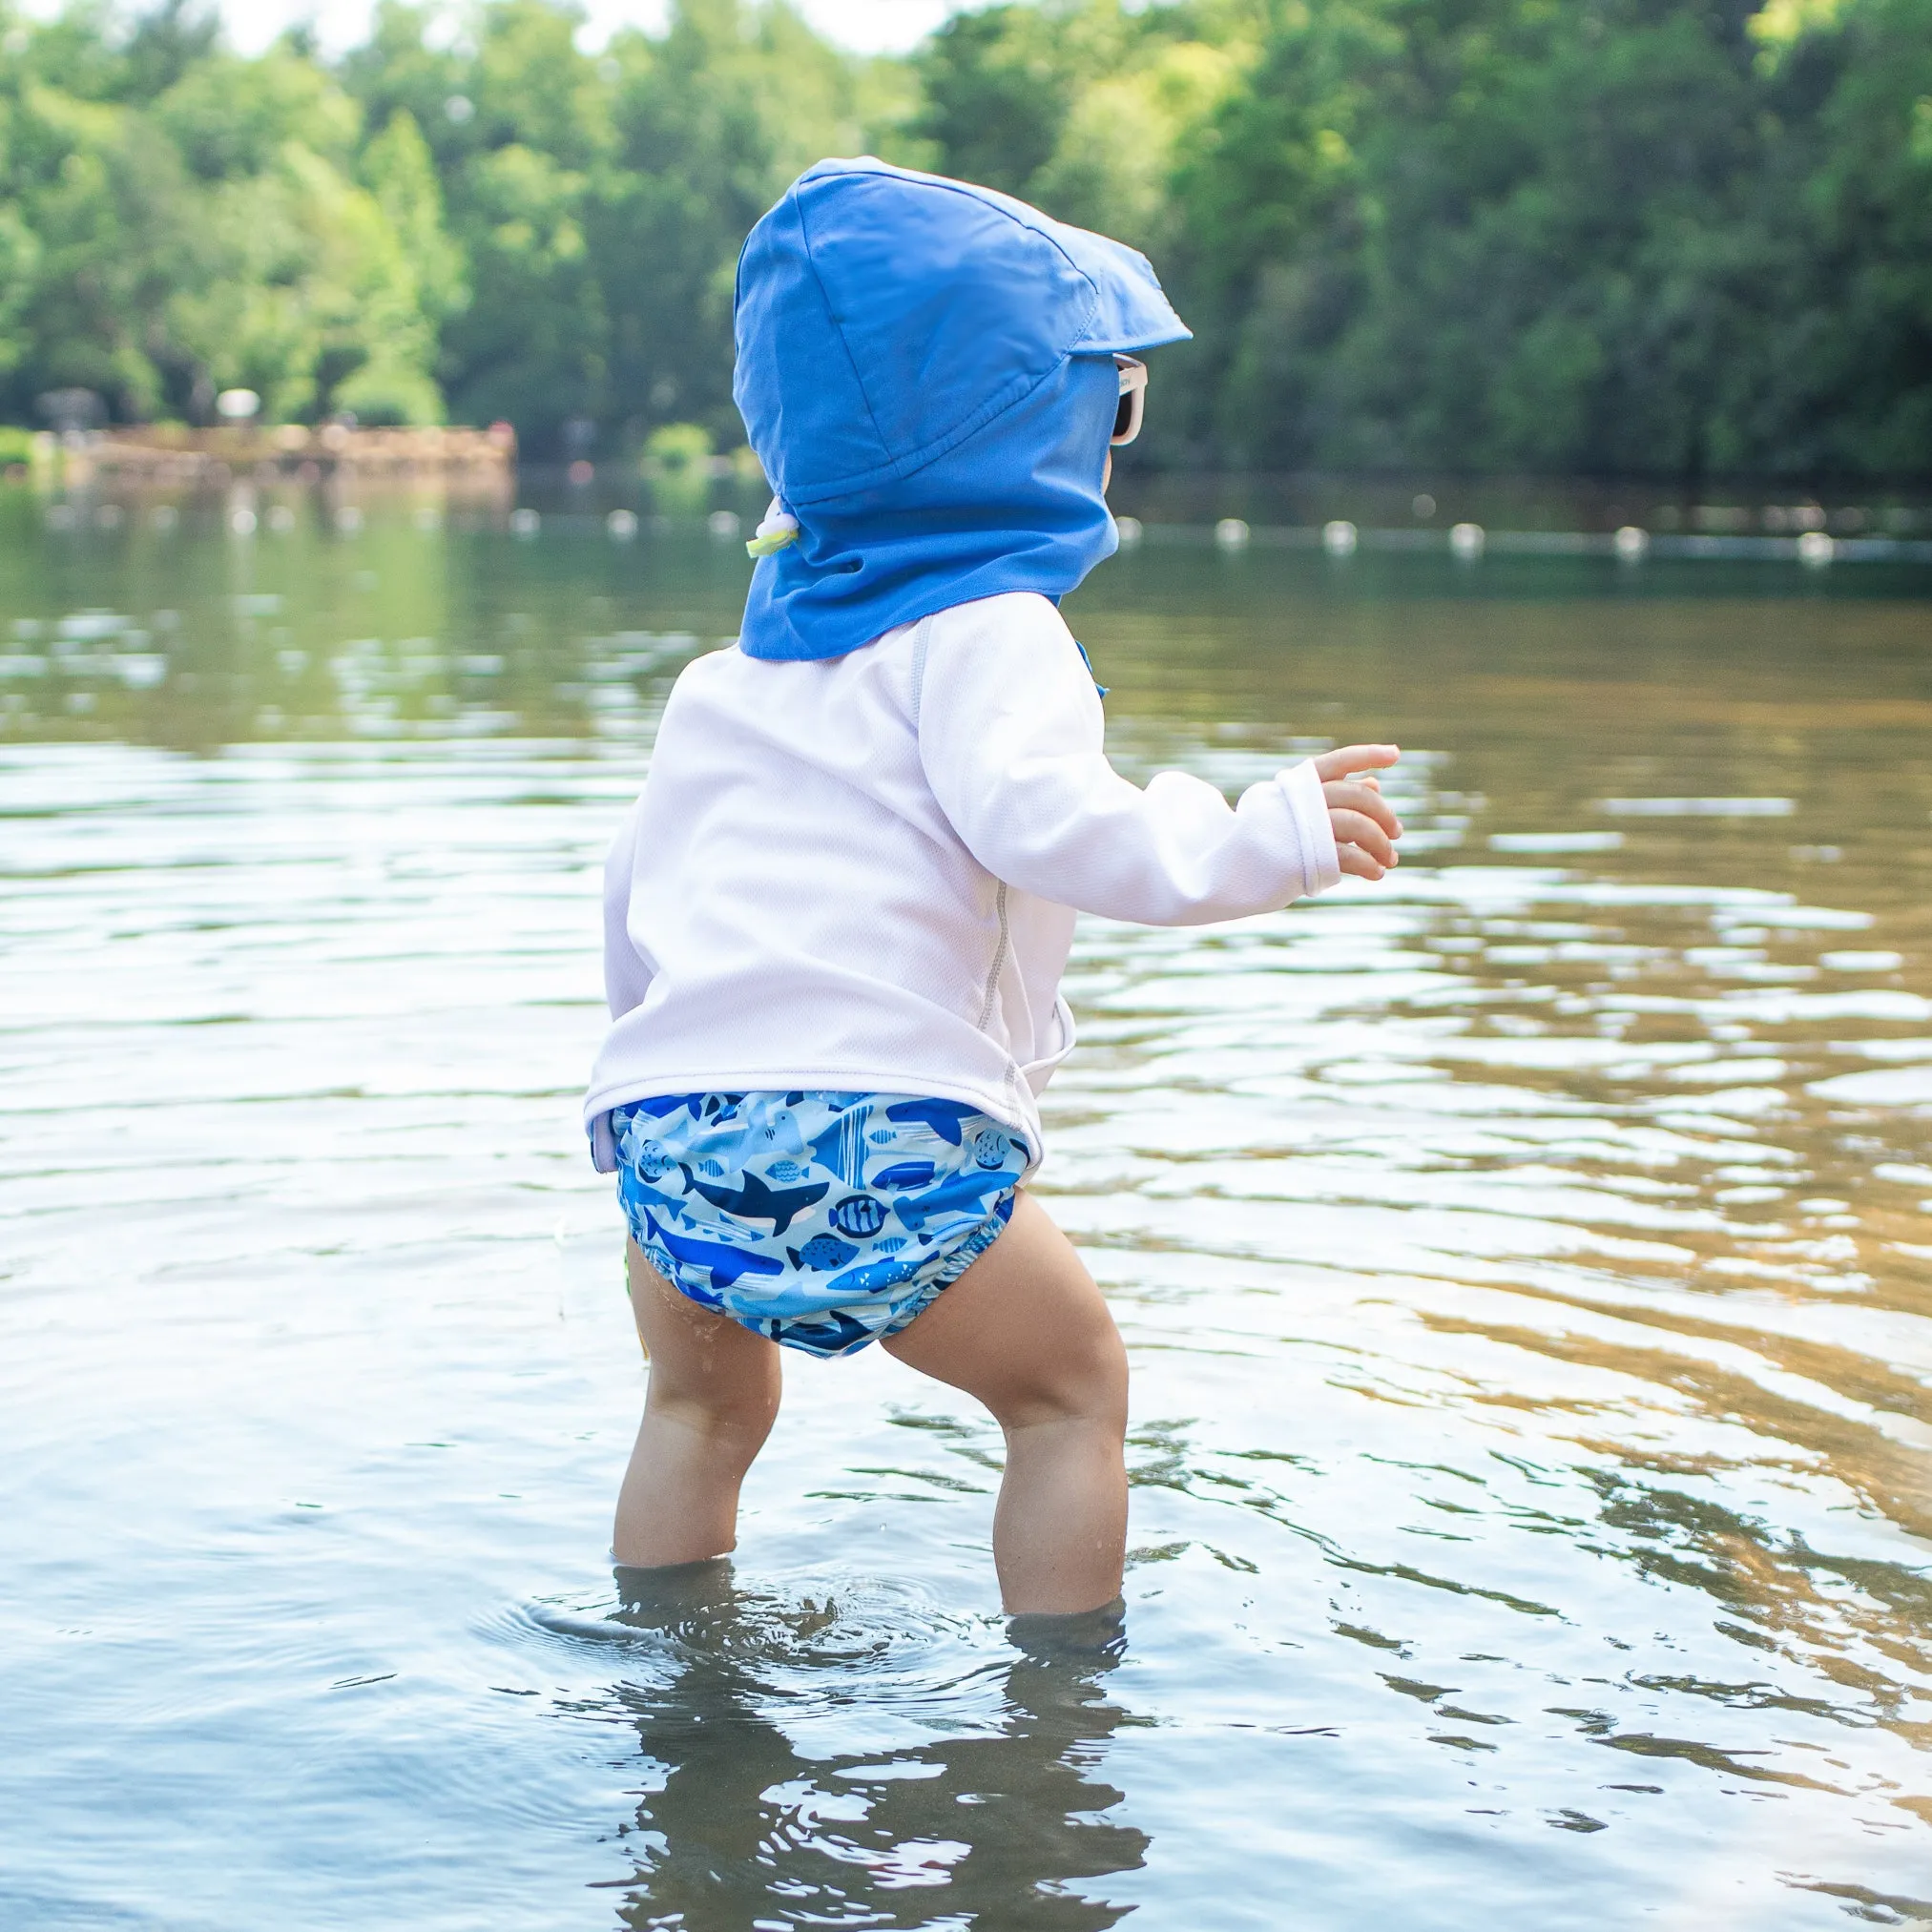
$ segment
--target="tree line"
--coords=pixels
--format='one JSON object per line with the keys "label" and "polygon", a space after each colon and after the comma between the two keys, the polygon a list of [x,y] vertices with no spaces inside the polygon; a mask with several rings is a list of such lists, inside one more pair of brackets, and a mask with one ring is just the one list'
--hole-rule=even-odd
{"label": "tree line", "polygon": [[538,454],[616,454],[670,425],[696,425],[727,447],[742,440],[730,402],[732,270],[742,235],[792,176],[821,155],[866,152],[996,185],[1148,249],[1198,340],[1163,354],[1145,460],[1165,465],[1903,478],[1932,475],[1932,0],[1050,0],[962,12],[907,59],[857,57],[826,44],[779,0],[677,0],[662,34],[628,31],[587,52],[565,0],[486,0],[465,12],[381,0],[366,43],[330,60],[299,30],[254,58],[229,52],[202,0],[171,0],[133,16],[89,0],[45,21],[0,3],[0,420],[31,425],[84,392],[110,421],[206,420],[221,389],[253,388],[274,420],[510,421]]}

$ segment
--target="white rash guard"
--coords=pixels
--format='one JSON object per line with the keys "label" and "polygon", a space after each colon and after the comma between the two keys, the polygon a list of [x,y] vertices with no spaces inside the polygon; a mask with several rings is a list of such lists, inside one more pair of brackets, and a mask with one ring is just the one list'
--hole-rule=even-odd
{"label": "white rash guard", "polygon": [[1199,778],[1166,770],[1142,790],[1114,773],[1103,754],[1103,712],[1091,672],[1053,603],[1019,592],[948,608],[835,659],[758,661],[731,647],[696,658],[678,677],[663,715],[645,787],[615,841],[605,869],[605,978],[612,1021],[584,1105],[598,1167],[614,1167],[607,1111],[620,1103],[673,1092],[805,1089],[912,1094],[963,1101],[1016,1129],[1040,1156],[1039,1093],[1074,1043],[1073,1020],[1059,990],[1078,910],[1136,923],[1180,925],[1255,915],[1332,886],[1340,871],[1319,779],[1306,761],[1247,789],[1235,808]]}

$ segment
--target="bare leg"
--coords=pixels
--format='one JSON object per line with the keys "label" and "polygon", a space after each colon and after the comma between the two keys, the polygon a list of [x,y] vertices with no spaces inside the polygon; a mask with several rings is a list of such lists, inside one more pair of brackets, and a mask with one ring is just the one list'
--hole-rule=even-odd
{"label": "bare leg", "polygon": [[1006,1435],[1008,1458],[994,1522],[994,1555],[1006,1608],[1011,1613],[1089,1611],[1109,1603],[1120,1593],[1128,1510],[1124,1449],[1128,1370],[1124,1348],[1101,1294],[1067,1238],[1029,1195],[1019,1195],[1011,1220],[997,1241],[919,1318],[883,1345],[907,1364],[975,1396],[991,1411]]}
{"label": "bare leg", "polygon": [[735,1548],[737,1509],[742,1478],[768,1435],[779,1407],[781,1385],[778,1345],[678,1293],[630,1242],[627,1253],[631,1298],[636,1324],[651,1364],[645,1412],[617,1502],[613,1548],[618,1563],[641,1568],[683,1564],[725,1554]]}

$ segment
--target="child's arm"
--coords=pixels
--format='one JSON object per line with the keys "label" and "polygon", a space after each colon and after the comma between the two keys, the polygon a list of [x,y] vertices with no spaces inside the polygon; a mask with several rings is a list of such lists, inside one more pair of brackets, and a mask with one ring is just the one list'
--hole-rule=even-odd
{"label": "child's arm", "polygon": [[1249,789],[1232,809],[1215,787],[1183,772],[1160,772],[1143,791],[1114,773],[1104,757],[1102,714],[1092,680],[1058,612],[1043,598],[1008,597],[953,609],[931,621],[917,701],[922,760],[936,799],[963,841],[988,871],[1039,897],[1116,919],[1161,924],[1200,924],[1271,910],[1334,884],[1344,869],[1376,878],[1392,862],[1400,825],[1372,780],[1347,781],[1347,773],[1394,763],[1394,747],[1357,747],[1298,764]]}
{"label": "child's arm", "polygon": [[604,873],[604,976],[607,1004],[613,1021],[641,1004],[654,973],[631,938],[627,927],[636,839],[637,807],[633,804],[607,856]]}

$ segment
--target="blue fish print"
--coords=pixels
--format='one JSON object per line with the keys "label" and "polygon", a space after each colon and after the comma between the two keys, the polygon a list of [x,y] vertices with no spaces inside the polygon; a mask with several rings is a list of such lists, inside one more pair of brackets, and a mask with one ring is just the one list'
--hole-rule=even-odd
{"label": "blue fish print", "polygon": [[791,1157],[801,1157],[807,1153],[807,1147],[796,1112],[788,1107],[770,1111],[750,1134],[754,1147],[761,1145],[770,1152]]}
{"label": "blue fish print", "polygon": [[833,1309],[816,1317],[768,1319],[757,1325],[772,1340],[792,1344],[822,1357],[837,1357],[850,1352],[873,1340],[873,1331],[845,1312]]}
{"label": "blue fish print", "polygon": [[906,1278],[918,1264],[916,1260],[892,1257],[866,1262],[834,1278],[829,1287],[832,1292],[855,1298],[876,1293],[898,1284]]}
{"label": "blue fish print", "polygon": [[877,1173],[872,1178],[870,1185],[877,1188],[908,1189],[927,1186],[932,1182],[936,1170],[931,1160],[908,1160],[894,1164]]}
{"label": "blue fish print", "polygon": [[740,1187],[716,1186],[698,1179],[687,1166],[683,1169],[688,1188],[715,1206],[743,1220],[768,1219],[773,1222],[773,1238],[784,1235],[795,1215],[815,1205],[829,1192],[829,1182],[775,1191],[757,1174],[743,1174]]}
{"label": "blue fish print", "polygon": [[918,1099],[898,1103],[886,1109],[886,1118],[897,1123],[917,1123],[925,1126],[941,1138],[955,1147],[962,1145],[962,1122],[977,1114],[979,1110],[962,1103],[940,1099]]}
{"label": "blue fish print", "polygon": [[658,1269],[686,1296],[759,1334],[821,1356],[847,1355],[904,1326],[985,1248],[1008,1216],[1029,1151],[1006,1124],[958,1102],[894,1094],[772,1093],[681,1094],[618,1105],[610,1113],[618,1153],[617,1187],[633,1235]]}
{"label": "blue fish print", "polygon": [[801,1267],[827,1273],[844,1265],[860,1253],[859,1248],[831,1235],[820,1234],[804,1243],[801,1249],[787,1249],[786,1253],[795,1268]]}
{"label": "blue fish print", "polygon": [[883,1225],[886,1217],[884,1208],[868,1195],[853,1195],[835,1204],[828,1216],[832,1223],[841,1234],[865,1239],[877,1234]]}
{"label": "blue fish print", "polygon": [[659,1141],[648,1138],[638,1146],[631,1163],[635,1173],[646,1182],[655,1182],[673,1171],[678,1164]]}
{"label": "blue fish print", "polygon": [[972,1137],[971,1150],[978,1168],[988,1171],[1006,1166],[1010,1152],[1018,1151],[1024,1163],[1027,1153],[1024,1143],[997,1129],[983,1129]]}
{"label": "blue fish print", "polygon": [[696,1106],[701,1103],[703,1096],[696,1094],[684,1095],[680,1094],[648,1098],[628,1104],[634,1112],[645,1114],[656,1119],[664,1119],[687,1108],[692,1108],[695,1113]]}
{"label": "blue fish print", "polygon": [[952,1175],[924,1193],[897,1199],[893,1211],[912,1234],[922,1234],[928,1217],[975,1206],[983,1207],[987,1195],[1013,1185],[1010,1176],[975,1170]]}
{"label": "blue fish print", "polygon": [[851,1189],[864,1186],[865,1126],[872,1112],[869,1106],[860,1104],[841,1113],[809,1144],[819,1163],[836,1174]]}
{"label": "blue fish print", "polygon": [[644,1217],[650,1232],[674,1259],[685,1265],[709,1269],[713,1289],[729,1291],[746,1274],[782,1276],[785,1265],[779,1260],[749,1251],[673,1234],[646,1211]]}

